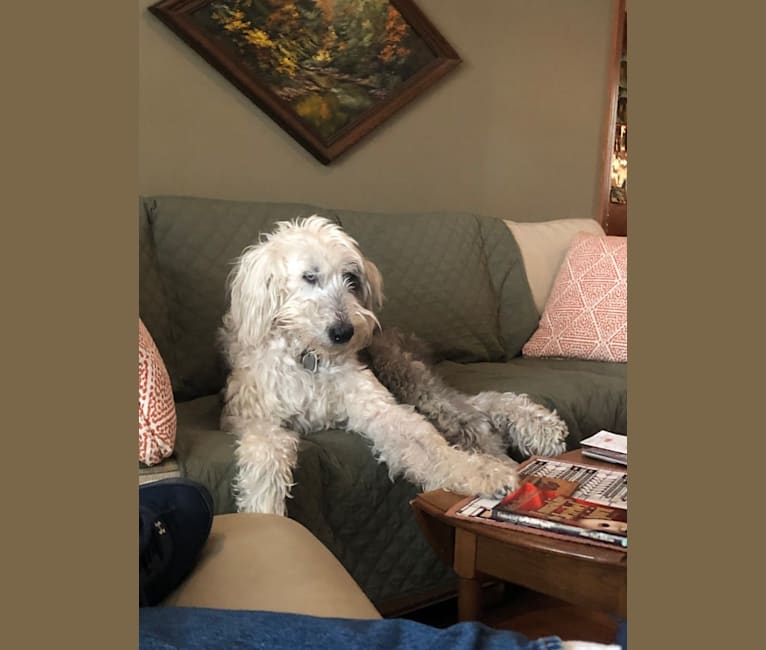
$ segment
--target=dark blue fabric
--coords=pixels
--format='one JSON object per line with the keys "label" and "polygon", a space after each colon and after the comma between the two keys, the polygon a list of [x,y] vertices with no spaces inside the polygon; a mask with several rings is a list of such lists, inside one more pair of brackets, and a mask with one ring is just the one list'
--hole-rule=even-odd
{"label": "dark blue fabric", "polygon": [[139,486],[139,605],[144,606],[156,605],[163,600],[192,570],[211,530],[213,515],[213,503],[211,495],[204,485],[184,478],[171,478]]}
{"label": "dark blue fabric", "polygon": [[343,650],[347,649],[380,650],[562,650],[562,642],[557,636],[531,640],[515,632],[492,629],[482,624],[467,622],[440,629],[404,619],[360,620],[323,618],[294,614],[254,611],[240,611],[200,608],[156,607],[141,609],[139,613],[140,648],[144,650],[166,650],[173,649],[196,650],[216,649],[235,650]]}
{"label": "dark blue fabric", "polygon": [[620,646],[622,650],[627,650],[627,621],[622,620],[619,624],[616,641]]}

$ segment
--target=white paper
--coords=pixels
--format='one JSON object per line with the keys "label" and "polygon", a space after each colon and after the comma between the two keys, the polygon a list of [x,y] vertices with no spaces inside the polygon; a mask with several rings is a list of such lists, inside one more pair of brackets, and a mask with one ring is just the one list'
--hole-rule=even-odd
{"label": "white paper", "polygon": [[627,435],[617,434],[603,430],[581,441],[580,445],[586,445],[627,454]]}

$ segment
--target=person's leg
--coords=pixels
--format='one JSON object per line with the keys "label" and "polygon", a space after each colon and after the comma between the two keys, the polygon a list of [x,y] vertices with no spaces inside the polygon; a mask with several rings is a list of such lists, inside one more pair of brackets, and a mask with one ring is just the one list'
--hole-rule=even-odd
{"label": "person's leg", "polygon": [[156,605],[181,583],[195,565],[199,553],[207,539],[211,528],[213,515],[213,501],[208,491],[203,485],[187,479],[167,479],[139,486],[139,603],[141,607]]}
{"label": "person's leg", "polygon": [[218,648],[236,649],[265,648],[272,650],[335,650],[342,649],[389,650],[417,650],[424,648],[459,650],[561,650],[565,647],[558,637],[547,637],[533,640],[515,632],[493,629],[479,623],[468,622],[441,629],[404,619],[360,620],[324,618],[285,613],[187,608],[162,607],[141,609],[139,622],[141,650],[165,650],[170,647],[198,650]]}
{"label": "person's leg", "polygon": [[368,620],[327,618],[279,612],[210,609],[187,607],[161,607],[140,609],[139,629],[141,650],[166,650],[170,647],[197,650],[224,648],[242,650],[265,648],[272,650],[335,650],[339,648],[373,650],[416,650],[432,648],[436,650],[585,650],[621,650],[620,645],[581,641],[562,641],[559,637],[549,636],[532,639],[513,631],[493,629],[477,622],[464,622],[440,629],[405,619],[382,619]]}

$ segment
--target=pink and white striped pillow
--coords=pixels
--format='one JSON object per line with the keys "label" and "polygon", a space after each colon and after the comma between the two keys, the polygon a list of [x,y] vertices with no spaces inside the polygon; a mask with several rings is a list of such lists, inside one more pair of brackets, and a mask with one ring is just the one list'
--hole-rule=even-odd
{"label": "pink and white striped pillow", "polygon": [[176,435],[177,422],[171,382],[166,368],[154,341],[139,318],[138,416],[139,430],[139,461],[147,465],[157,464],[173,453]]}
{"label": "pink and white striped pillow", "polygon": [[521,350],[525,357],[562,357],[627,363],[627,237],[601,236],[579,232],[573,239],[564,261],[559,271],[541,317],[538,328]]}

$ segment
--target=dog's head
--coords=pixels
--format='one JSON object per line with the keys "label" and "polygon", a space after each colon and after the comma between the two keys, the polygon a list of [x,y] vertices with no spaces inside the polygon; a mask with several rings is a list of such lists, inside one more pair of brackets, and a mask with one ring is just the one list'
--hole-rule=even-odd
{"label": "dog's head", "polygon": [[234,336],[241,345],[257,345],[270,333],[278,331],[303,348],[318,351],[330,357],[365,348],[379,323],[374,313],[382,304],[382,278],[374,264],[363,257],[356,242],[338,226],[325,218],[316,215],[299,220],[278,223],[273,233],[263,236],[260,243],[245,250],[229,277],[230,306],[223,322],[229,336]]}

